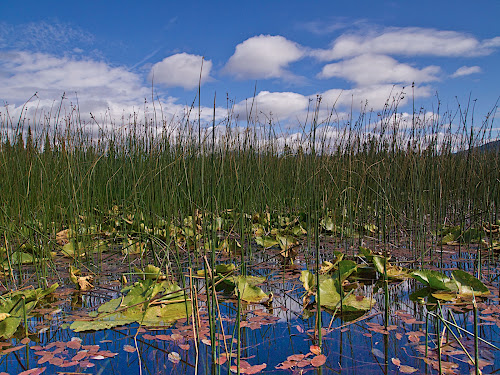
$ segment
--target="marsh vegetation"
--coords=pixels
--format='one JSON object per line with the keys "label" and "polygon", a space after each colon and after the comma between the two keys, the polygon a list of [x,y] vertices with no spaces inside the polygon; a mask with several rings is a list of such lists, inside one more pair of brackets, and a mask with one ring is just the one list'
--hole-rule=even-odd
{"label": "marsh vegetation", "polygon": [[105,132],[102,126],[81,122],[77,113],[48,115],[35,121],[22,114],[18,119],[3,111],[0,126],[0,260],[2,264],[0,312],[0,370],[10,374],[69,373],[276,373],[495,373],[500,367],[499,250],[500,157],[498,150],[478,147],[495,139],[494,116],[484,116],[477,125],[470,109],[459,107],[453,112],[428,114],[422,110],[405,119],[399,114],[397,97],[378,114],[363,111],[342,121],[332,115],[320,120],[321,103],[312,103],[309,119],[295,135],[278,132],[279,124],[254,122],[250,116],[242,125],[229,115],[223,120],[205,125],[186,116],[174,124],[159,115],[140,123],[134,118]]}

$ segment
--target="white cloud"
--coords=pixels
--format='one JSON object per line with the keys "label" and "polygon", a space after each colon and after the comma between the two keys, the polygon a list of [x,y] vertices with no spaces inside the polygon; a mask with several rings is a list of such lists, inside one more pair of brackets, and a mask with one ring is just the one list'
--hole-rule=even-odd
{"label": "white cloud", "polygon": [[408,27],[406,28],[388,28],[380,32],[374,32],[363,34],[351,34],[343,35],[336,39],[330,48],[311,51],[311,55],[323,61],[328,61],[356,56],[369,53],[377,54],[415,56],[419,55],[438,56],[471,56],[488,55],[500,46],[500,37],[480,41],[472,36],[467,34],[454,31],[445,31],[427,28]]}
{"label": "white cloud", "polygon": [[480,73],[481,72],[481,68],[478,66],[463,66],[459,68],[452,74],[453,79],[454,78],[464,76],[472,74]]}
{"label": "white cloud", "polygon": [[394,59],[387,56],[366,54],[336,63],[328,64],[323,67],[322,72],[317,76],[320,78],[340,77],[356,83],[358,85],[370,85],[384,83],[409,83],[413,82],[422,83],[437,80],[436,74],[440,73],[440,68],[436,66],[429,66],[423,69],[417,69],[407,64],[401,63]]}
{"label": "white cloud", "polygon": [[[319,124],[348,120],[351,109],[355,112],[360,111],[380,111],[386,109],[390,111],[408,103],[410,97],[407,89],[400,85],[382,84],[344,90],[340,89],[333,89],[318,93],[307,95],[291,92],[277,92],[261,91],[254,97],[241,101],[234,106],[234,113],[241,120],[249,120],[262,124],[267,124],[271,118],[274,123],[279,123],[289,129],[305,125],[309,125],[315,113],[317,98],[322,97],[317,118]],[[426,86],[416,86],[412,90],[415,99],[431,96],[432,92],[431,88]]]}
{"label": "white cloud", "polygon": [[[321,94],[324,103],[335,103],[337,107],[349,108],[353,107],[353,110],[377,111],[386,108],[394,108],[395,105],[400,106],[406,104],[409,98],[408,91],[405,87],[400,85],[383,84],[381,85],[375,85],[356,88],[346,90],[336,89],[327,90]],[[415,98],[429,97],[432,93],[431,88],[427,86],[415,86],[412,92]]]}
{"label": "white cloud", "polygon": [[155,83],[161,84],[171,88],[176,86],[188,89],[192,89],[198,87],[201,71],[201,84],[211,79],[210,74],[212,66],[211,60],[204,60],[202,65],[202,56],[184,53],[180,53],[168,57],[153,65],[149,77],[150,81],[153,77]]}
{"label": "white cloud", "polygon": [[237,45],[235,52],[230,58],[225,67],[224,70],[239,79],[258,79],[281,78],[293,75],[286,70],[289,64],[298,60],[305,56],[305,49],[296,43],[289,40],[281,36],[261,35],[252,37]]}
{"label": "white cloud", "polygon": [[0,97],[15,101],[23,101],[30,97],[36,91],[41,96],[56,98],[60,97],[63,92],[78,92],[82,95],[92,98],[98,97],[107,99],[130,98],[131,96],[135,99],[147,95],[147,90],[141,86],[141,81],[140,77],[122,67],[112,67],[103,62],[91,60],[78,60],[65,57],[56,57],[52,55],[41,53],[19,52],[14,51],[0,53],[0,69],[5,73],[0,78]]}
{"label": "white cloud", "polygon": [[[27,117],[39,124],[54,125],[56,116],[60,118],[60,124],[66,118],[77,115],[92,128],[96,125],[90,116],[91,112],[103,128],[126,125],[135,118],[139,124],[145,121],[151,122],[155,115],[151,99],[151,88],[144,82],[143,77],[123,67],[113,67],[103,62],[89,59],[85,60],[65,57],[56,57],[49,54],[12,51],[10,52],[0,52],[0,99],[9,106],[0,109],[1,115],[9,115],[14,124],[20,116],[23,105],[36,91],[37,95],[25,108]],[[185,118],[190,108],[177,102],[175,97],[161,97],[161,113],[159,103],[155,105],[157,124],[161,129],[161,119],[174,124],[185,123],[177,120]],[[213,109],[202,107],[201,118],[203,123],[211,122]],[[216,118],[221,119],[227,111],[217,107]],[[198,111],[191,116],[191,120],[197,119]],[[62,103],[60,117],[58,114],[60,102]]]}
{"label": "white cloud", "polygon": [[306,111],[309,104],[309,98],[300,94],[292,92],[277,92],[261,91],[253,98],[249,98],[236,104],[234,110],[235,114],[244,119],[251,117],[254,121],[259,119],[265,124],[271,116],[274,121],[282,121],[287,119],[294,120],[294,116],[301,114]]}
{"label": "white cloud", "polygon": [[[59,54],[75,49],[79,50],[82,47],[90,48],[96,43],[96,38],[90,33],[74,25],[53,20],[49,22],[44,21],[19,24],[13,25],[6,22],[0,22],[0,48],[20,50],[29,50],[35,52],[41,52]],[[73,52],[79,53],[77,50]]]}

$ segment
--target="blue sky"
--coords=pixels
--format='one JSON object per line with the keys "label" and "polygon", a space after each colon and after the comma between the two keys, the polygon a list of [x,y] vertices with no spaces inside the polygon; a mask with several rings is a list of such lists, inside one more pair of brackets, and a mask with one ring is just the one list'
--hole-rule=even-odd
{"label": "blue sky", "polygon": [[442,112],[456,110],[458,101],[465,107],[470,96],[476,107],[476,118],[481,119],[492,109],[500,94],[500,30],[498,23],[500,4],[499,0],[472,1],[366,1],[344,2],[322,1],[183,2],[163,1],[125,1],[45,2],[29,1],[3,1],[0,17],[0,99],[3,113],[18,114],[24,102],[37,92],[37,96],[28,105],[29,116],[40,118],[42,113],[51,113],[64,92],[63,107],[67,115],[78,102],[82,118],[88,121],[90,112],[100,121],[118,124],[131,113],[151,116],[151,83],[166,118],[181,118],[197,95],[202,56],[204,56],[201,92],[204,122],[209,123],[215,92],[217,96],[217,118],[223,119],[229,102],[235,116],[243,120],[248,113],[248,103],[255,91],[259,122],[271,118],[285,127],[293,128],[306,121],[310,99],[322,96],[322,114],[326,116],[334,105],[339,116],[347,116],[363,107],[376,113],[381,111],[385,102],[403,90],[406,94],[399,107],[400,112],[412,113],[412,91],[418,109],[423,105],[428,112],[436,111],[439,96]]}

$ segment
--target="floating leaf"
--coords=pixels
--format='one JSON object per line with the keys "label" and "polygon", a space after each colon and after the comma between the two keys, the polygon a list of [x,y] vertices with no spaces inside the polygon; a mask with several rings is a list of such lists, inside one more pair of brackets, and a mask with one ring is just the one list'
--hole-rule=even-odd
{"label": "floating leaf", "polygon": [[418,370],[410,366],[404,365],[402,365],[399,367],[399,371],[403,373],[409,374],[413,373],[417,371]]}
{"label": "floating leaf", "polygon": [[310,352],[316,355],[322,354],[321,353],[321,348],[319,346],[315,345],[311,345],[310,348]]}
{"label": "floating leaf", "polygon": [[466,272],[461,270],[452,270],[452,275],[458,285],[459,291],[460,296],[473,296],[471,295],[480,296],[485,296],[490,294],[489,289],[479,280],[473,276]]}
{"label": "floating leaf", "polygon": [[311,363],[312,366],[317,367],[324,365],[326,362],[326,356],[322,354],[318,355],[316,355],[316,356],[312,358]]}
{"label": "floating leaf", "polygon": [[259,303],[267,301],[270,297],[260,288],[254,284],[264,281],[262,278],[257,278],[250,276],[239,276],[234,279],[237,289],[238,287],[240,298],[244,301],[250,303]]}
{"label": "floating leaf", "polygon": [[267,236],[264,236],[260,237],[256,237],[255,240],[257,244],[265,248],[269,248],[275,246],[279,244],[279,241],[275,239],[272,237]]}
{"label": "floating leaf", "polygon": [[136,282],[133,286],[129,286],[122,289],[123,297],[113,299],[100,306],[98,310],[99,314],[95,319],[77,320],[71,324],[70,328],[77,332],[91,330],[100,330],[128,324],[135,322],[139,323],[145,326],[151,326],[170,325],[177,320],[189,316],[191,312],[191,304],[186,302],[184,295],[179,286],[165,280],[161,282],[151,279],[147,279],[140,282]]}
{"label": "floating leaf", "polygon": [[11,316],[9,313],[2,312],[1,314],[0,312],[0,321],[2,321]]}
{"label": "floating leaf", "polygon": [[136,351],[136,348],[134,346],[128,345],[124,345],[123,347],[124,351],[129,352],[127,353],[132,353]]}
{"label": "floating leaf", "polygon": [[425,285],[431,288],[436,290],[457,291],[457,284],[452,280],[445,275],[439,272],[430,270],[416,270],[411,273],[411,276]]}
{"label": "floating leaf", "polygon": [[401,361],[397,358],[391,358],[391,360],[394,365],[399,366],[401,365]]}
{"label": "floating leaf", "polygon": [[173,363],[175,364],[179,363],[181,358],[178,352],[172,352],[168,354],[168,360]]}

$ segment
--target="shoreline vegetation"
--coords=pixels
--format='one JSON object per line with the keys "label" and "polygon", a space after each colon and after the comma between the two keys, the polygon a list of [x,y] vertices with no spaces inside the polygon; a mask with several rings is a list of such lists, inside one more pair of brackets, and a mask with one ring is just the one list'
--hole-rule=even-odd
{"label": "shoreline vegetation", "polygon": [[[219,300],[222,286],[230,291],[235,340],[230,347],[210,346],[205,372],[217,372],[233,352],[237,372],[250,374],[265,370],[263,364],[251,366],[240,357],[241,311],[249,304],[273,305],[271,278],[257,271],[267,264],[301,282],[303,319],[313,319],[314,337],[308,366],[321,367],[326,361],[323,337],[335,318],[352,311],[382,315],[381,328],[387,335],[392,328],[390,289],[394,280],[414,279],[433,291],[434,310],[425,307],[425,319],[432,315],[434,323],[424,333],[441,332],[443,323],[453,333],[450,318],[439,305],[465,298],[477,309],[476,300],[498,288],[500,182],[500,157],[498,131],[494,124],[497,106],[478,123],[472,108],[459,106],[454,113],[427,113],[422,109],[405,117],[400,114],[396,97],[378,114],[363,111],[343,121],[335,120],[333,109],[326,120],[320,119],[321,100],[313,104],[308,120],[296,127],[300,130],[284,134],[279,123],[258,123],[250,115],[244,126],[231,117],[205,124],[187,117],[176,124],[162,120],[163,114],[104,132],[95,119],[83,123],[78,114],[46,116],[40,123],[29,118],[23,108],[17,122],[5,110],[0,117],[0,255],[4,270],[0,285],[3,295],[30,287],[38,288],[27,311],[18,300],[4,319],[17,318],[7,333],[0,331],[5,340],[14,335],[18,325],[28,337],[28,318],[38,302],[60,285],[72,285],[82,293],[118,280],[124,288],[89,316],[74,318],[74,332],[86,331],[99,324],[102,329],[128,324],[192,321],[196,346],[196,370],[203,339],[214,343],[224,331]],[[367,266],[382,296],[360,294],[361,282],[352,280]],[[438,354],[430,365],[442,371],[440,338],[428,349]],[[464,351],[480,374],[479,352]],[[324,321],[323,308],[331,314],[332,321]],[[276,368],[293,368],[292,359]],[[393,363],[403,373],[411,366]],[[476,349],[481,336],[475,331]],[[109,320],[119,312],[119,322]],[[200,308],[209,316],[200,318]]]}

